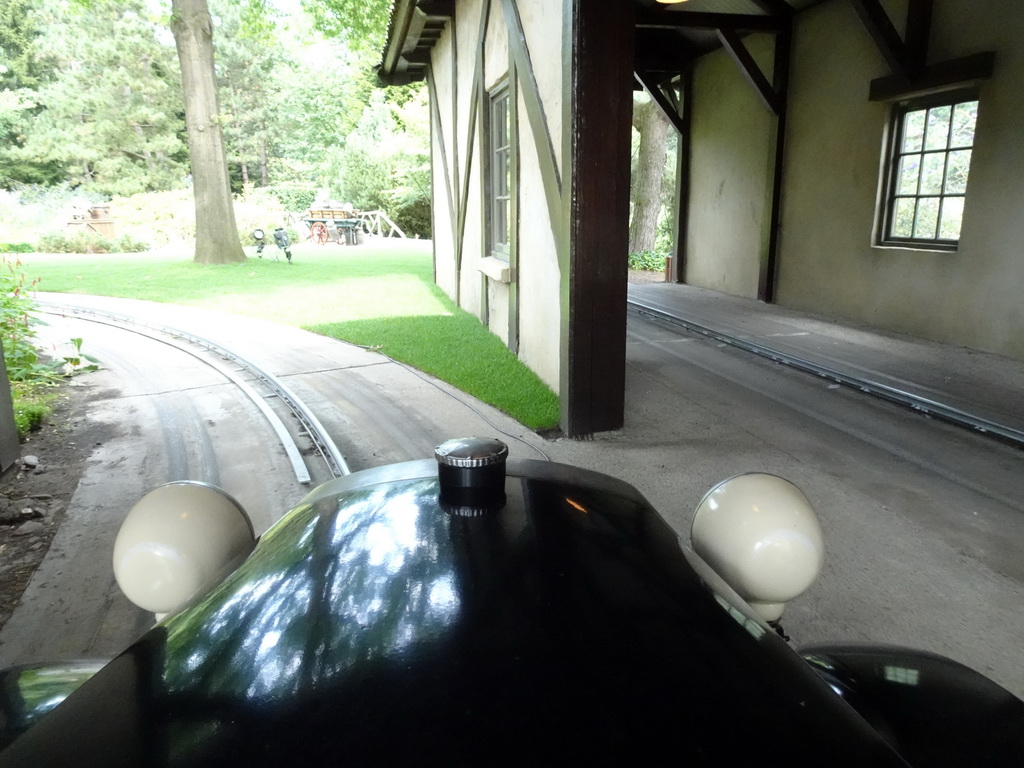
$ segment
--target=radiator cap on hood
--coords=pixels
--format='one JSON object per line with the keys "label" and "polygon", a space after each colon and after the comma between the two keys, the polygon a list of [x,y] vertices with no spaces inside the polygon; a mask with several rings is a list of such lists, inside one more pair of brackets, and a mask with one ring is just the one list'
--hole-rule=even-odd
{"label": "radiator cap on hood", "polygon": [[494,438],[471,437],[450,439],[435,448],[442,506],[450,513],[466,516],[474,516],[501,508],[505,502],[505,472],[508,449],[506,444]]}

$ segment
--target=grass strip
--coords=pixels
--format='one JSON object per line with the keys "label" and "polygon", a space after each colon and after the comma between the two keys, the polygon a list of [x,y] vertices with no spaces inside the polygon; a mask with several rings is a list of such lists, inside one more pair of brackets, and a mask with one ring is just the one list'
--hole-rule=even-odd
{"label": "grass strip", "polygon": [[21,257],[26,274],[39,279],[38,290],[141,299],[201,307],[259,317],[369,347],[441,379],[512,416],[526,426],[539,431],[557,426],[559,417],[558,397],[495,336],[471,315],[460,309],[434,284],[430,244],[422,241],[388,241],[354,247],[300,245],[293,248],[293,264],[274,260],[276,248],[266,248],[263,258],[232,265],[196,265],[184,253],[83,255],[77,254],[32,254]]}

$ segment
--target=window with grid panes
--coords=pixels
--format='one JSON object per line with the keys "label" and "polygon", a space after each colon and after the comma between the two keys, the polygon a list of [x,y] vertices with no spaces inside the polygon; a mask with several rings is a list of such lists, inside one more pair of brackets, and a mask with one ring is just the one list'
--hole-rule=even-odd
{"label": "window with grid panes", "polygon": [[511,170],[510,91],[506,85],[491,94],[490,103],[489,126],[490,192],[489,243],[491,255],[505,260],[509,259],[511,192]]}
{"label": "window with grid panes", "polygon": [[924,100],[910,101],[897,107],[894,114],[886,204],[883,221],[882,244],[938,249],[953,250],[959,241],[969,169],[974,142],[978,103],[976,95],[948,94]]}

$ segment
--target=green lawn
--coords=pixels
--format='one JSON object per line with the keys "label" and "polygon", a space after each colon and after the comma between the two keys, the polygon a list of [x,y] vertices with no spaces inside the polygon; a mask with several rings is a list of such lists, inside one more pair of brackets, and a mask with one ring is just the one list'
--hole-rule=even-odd
{"label": "green lawn", "polygon": [[560,414],[556,395],[473,316],[456,307],[433,282],[430,242],[407,240],[347,247],[330,244],[322,247],[302,245],[293,248],[293,263],[272,260],[277,248],[267,247],[264,259],[251,258],[244,264],[211,266],[194,265],[189,254],[22,254],[21,261],[29,279],[38,278],[37,290],[143,299],[235,312],[303,328],[338,339],[380,348],[381,352],[429,373],[491,404],[535,430],[555,427]]}

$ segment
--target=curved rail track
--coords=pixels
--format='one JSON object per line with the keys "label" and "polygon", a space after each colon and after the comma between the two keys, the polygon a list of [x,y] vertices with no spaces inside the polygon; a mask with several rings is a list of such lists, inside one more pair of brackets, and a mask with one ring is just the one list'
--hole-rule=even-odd
{"label": "curved rail track", "polygon": [[[229,348],[194,333],[165,325],[146,323],[132,316],[68,304],[37,300],[42,312],[116,327],[173,347],[199,360],[220,374],[239,389],[261,412],[277,436],[290,461],[297,480],[304,485],[311,482],[310,472],[302,453],[285,423],[269,403],[270,398],[276,398],[298,422],[332,476],[337,477],[349,474],[350,469],[342,453],[311,409],[279,379]],[[264,391],[260,391],[240,375],[199,350],[229,361],[257,381]]]}

